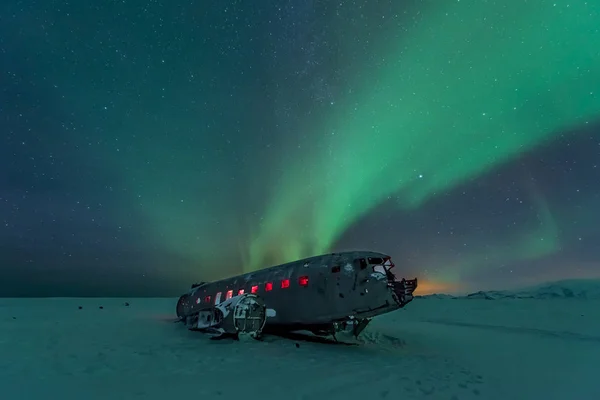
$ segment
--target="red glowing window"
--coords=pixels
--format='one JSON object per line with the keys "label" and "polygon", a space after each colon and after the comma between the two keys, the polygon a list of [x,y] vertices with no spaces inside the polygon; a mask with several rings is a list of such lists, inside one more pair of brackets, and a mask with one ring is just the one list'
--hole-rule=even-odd
{"label": "red glowing window", "polygon": [[256,293],[258,292],[258,286],[252,286],[251,289],[251,293],[255,294]]}
{"label": "red glowing window", "polygon": [[309,279],[308,276],[301,276],[299,279],[299,285],[304,287],[308,286]]}
{"label": "red glowing window", "polygon": [[233,290],[228,290],[230,291],[227,291],[226,295],[226,299],[229,299],[233,297]]}
{"label": "red glowing window", "polygon": [[210,303],[211,299],[211,296],[207,296],[204,298],[204,302],[206,303]]}
{"label": "red glowing window", "polygon": [[281,281],[281,288],[289,288],[290,284],[290,280],[289,279],[285,279]]}
{"label": "red glowing window", "polygon": [[238,291],[238,295],[243,295],[245,291],[243,290],[245,289],[241,289]]}
{"label": "red glowing window", "polygon": [[267,282],[265,285],[265,291],[271,291],[273,288],[273,284],[271,282]]}

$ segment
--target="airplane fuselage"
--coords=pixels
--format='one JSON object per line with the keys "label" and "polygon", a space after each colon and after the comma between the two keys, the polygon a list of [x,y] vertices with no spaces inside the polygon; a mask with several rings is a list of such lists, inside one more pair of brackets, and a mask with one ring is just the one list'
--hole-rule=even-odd
{"label": "airplane fuselage", "polygon": [[385,254],[367,251],[355,251],[329,254],[304,259],[201,285],[193,288],[181,297],[177,306],[177,314],[180,319],[199,314],[237,296],[251,293],[261,298],[269,312],[266,321],[267,328],[278,328],[290,330],[308,329],[313,330],[350,319],[369,319],[375,316],[398,309],[412,300],[412,294],[417,284],[416,279],[412,281],[397,281],[390,270],[393,266],[390,257]]}

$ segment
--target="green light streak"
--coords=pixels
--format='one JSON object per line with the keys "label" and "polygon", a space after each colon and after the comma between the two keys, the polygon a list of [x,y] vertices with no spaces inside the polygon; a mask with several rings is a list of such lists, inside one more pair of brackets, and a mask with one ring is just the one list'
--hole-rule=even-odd
{"label": "green light streak", "polygon": [[414,208],[431,198],[551,140],[561,130],[585,123],[600,115],[600,91],[592,85],[600,80],[600,3],[554,4],[539,0],[519,3],[457,2],[425,10],[420,20],[391,48],[380,55],[386,66],[379,71],[363,71],[373,77],[341,103],[336,105],[329,122],[313,129],[322,136],[316,149],[293,162],[286,169],[258,235],[251,246],[249,270],[261,267],[269,256],[284,261],[326,251],[347,228],[375,206],[394,196],[403,207]]}

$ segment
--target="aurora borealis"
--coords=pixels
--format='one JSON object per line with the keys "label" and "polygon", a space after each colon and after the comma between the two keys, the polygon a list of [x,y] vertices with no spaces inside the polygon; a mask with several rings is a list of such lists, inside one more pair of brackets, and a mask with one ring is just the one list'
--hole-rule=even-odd
{"label": "aurora borealis", "polygon": [[37,4],[10,0],[0,7],[0,55],[5,71],[2,76],[0,171],[0,272],[5,276],[0,290],[10,294],[73,294],[86,288],[93,293],[172,293],[196,280],[213,279],[325,252],[355,248],[379,250],[392,255],[401,275],[421,277],[424,290],[466,290],[505,287],[563,278],[600,276],[600,212],[600,26],[600,2],[556,3],[537,0],[508,2],[358,1],[231,1],[199,6],[184,2],[68,3]]}

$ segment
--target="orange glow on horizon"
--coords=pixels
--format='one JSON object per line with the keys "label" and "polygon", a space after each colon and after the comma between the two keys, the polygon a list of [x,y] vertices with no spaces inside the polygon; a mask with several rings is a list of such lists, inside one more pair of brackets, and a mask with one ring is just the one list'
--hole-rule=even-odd
{"label": "orange glow on horizon", "polygon": [[421,295],[438,294],[451,294],[461,290],[460,284],[439,282],[425,281],[419,280],[417,288],[414,293],[417,296]]}

